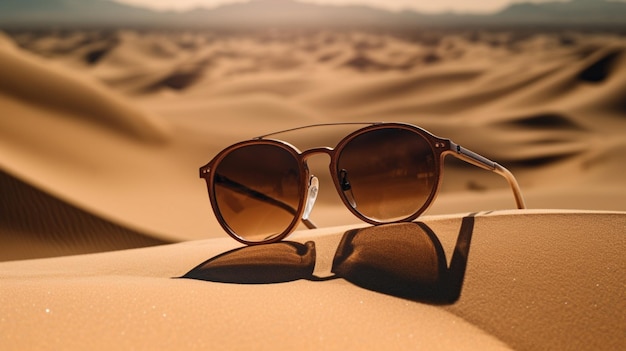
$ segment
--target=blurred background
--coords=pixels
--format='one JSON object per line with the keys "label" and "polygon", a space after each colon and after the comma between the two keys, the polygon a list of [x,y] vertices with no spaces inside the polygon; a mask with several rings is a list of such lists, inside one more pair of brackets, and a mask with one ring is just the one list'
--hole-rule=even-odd
{"label": "blurred background", "polygon": [[[516,2],[504,0],[482,1],[295,1],[289,0],[211,1],[3,0],[0,4],[0,261],[104,251],[224,236],[213,215],[203,181],[198,178],[198,168],[229,144],[271,132],[314,123],[369,121],[399,121],[413,123],[497,161],[513,171],[523,188],[529,207],[626,211],[626,20],[626,1],[590,0]],[[447,159],[442,192],[428,214],[514,208],[514,200],[504,180],[494,174]],[[312,160],[311,169],[322,181],[321,194],[311,218],[323,226],[359,223],[341,204],[328,177],[327,159]],[[350,130],[343,128],[318,128],[283,136],[298,147],[332,146]]]}

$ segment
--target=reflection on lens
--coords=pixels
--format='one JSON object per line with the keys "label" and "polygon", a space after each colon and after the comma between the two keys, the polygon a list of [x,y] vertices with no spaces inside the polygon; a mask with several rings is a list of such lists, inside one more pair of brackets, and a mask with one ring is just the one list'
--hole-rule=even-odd
{"label": "reflection on lens", "polygon": [[289,151],[275,145],[261,144],[240,147],[230,153],[221,160],[213,171],[215,197],[221,216],[236,235],[249,242],[256,242],[265,241],[283,233],[295,219],[299,204],[302,197],[300,193],[300,178],[298,161]]}
{"label": "reflection on lens", "polygon": [[423,207],[434,190],[438,179],[434,153],[427,139],[416,133],[403,128],[387,128],[364,133],[351,140],[341,149],[336,170],[340,182],[341,194],[352,207],[364,216],[376,221],[386,222],[404,219],[414,214]]}

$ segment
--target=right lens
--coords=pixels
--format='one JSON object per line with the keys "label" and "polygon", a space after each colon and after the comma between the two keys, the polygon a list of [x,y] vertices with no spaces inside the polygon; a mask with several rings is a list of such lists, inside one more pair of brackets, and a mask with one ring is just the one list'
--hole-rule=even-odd
{"label": "right lens", "polygon": [[294,223],[302,199],[301,168],[298,160],[292,152],[283,147],[273,144],[253,144],[242,146],[231,151],[218,162],[212,171],[214,179],[214,194],[218,212],[226,224],[238,237],[247,242],[262,242],[270,240],[284,233]]}
{"label": "right lens", "polygon": [[365,217],[376,222],[390,222],[402,220],[412,216],[425,208],[438,183],[438,171],[434,152],[428,140],[417,132],[404,128],[388,127],[364,132],[350,139],[339,151],[336,167],[338,184],[342,196],[353,209]]}

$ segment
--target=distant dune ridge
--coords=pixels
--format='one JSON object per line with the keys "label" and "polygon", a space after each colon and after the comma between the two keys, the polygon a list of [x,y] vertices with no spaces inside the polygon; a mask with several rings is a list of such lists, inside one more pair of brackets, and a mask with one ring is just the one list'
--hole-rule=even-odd
{"label": "distant dune ridge", "polygon": [[5,0],[0,5],[0,27],[45,27],[51,25],[78,26],[140,26],[158,27],[169,26],[226,28],[289,27],[314,27],[319,28],[342,27],[359,27],[400,28],[430,25],[472,25],[476,26],[497,25],[536,25],[559,26],[567,25],[608,26],[625,26],[626,3],[606,0],[573,0],[568,2],[516,3],[496,13],[484,15],[447,13],[428,15],[409,10],[394,12],[358,5],[334,6],[319,5],[293,0],[253,0],[248,2],[228,4],[211,9],[197,9],[184,12],[160,12],[107,0]]}

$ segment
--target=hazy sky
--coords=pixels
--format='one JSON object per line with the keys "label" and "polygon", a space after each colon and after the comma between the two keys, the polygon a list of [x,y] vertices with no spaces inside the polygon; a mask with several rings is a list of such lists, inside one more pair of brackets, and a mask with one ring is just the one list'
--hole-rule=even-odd
{"label": "hazy sky", "polygon": [[[447,11],[464,12],[492,12],[500,9],[513,2],[521,2],[521,0],[482,0],[478,1],[466,0],[302,0],[300,1],[334,4],[362,4],[396,10],[409,8],[423,12],[443,12]],[[195,7],[214,7],[225,3],[240,2],[245,2],[242,0],[116,0],[116,1],[159,9],[166,10],[183,10]],[[547,0],[526,0],[523,2],[546,2]],[[558,0],[548,0],[550,1],[560,1]]]}

